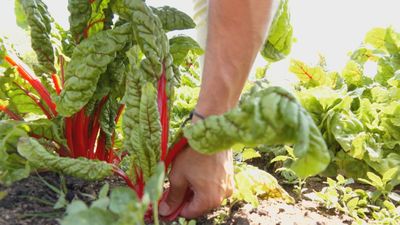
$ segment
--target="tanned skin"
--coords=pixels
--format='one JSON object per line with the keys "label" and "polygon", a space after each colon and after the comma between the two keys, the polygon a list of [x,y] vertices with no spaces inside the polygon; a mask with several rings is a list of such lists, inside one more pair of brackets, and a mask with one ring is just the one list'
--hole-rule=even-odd
{"label": "tanned skin", "polygon": [[[270,19],[273,6],[273,0],[210,0],[209,4],[208,27],[205,61],[199,98],[196,108],[197,112],[205,116],[223,114],[237,105],[239,98],[257,54],[261,47],[265,38]],[[169,176],[170,186],[168,197],[160,205],[160,214],[166,216],[175,211],[182,204],[187,188],[193,189],[194,197],[182,210],[181,216],[187,218],[195,218],[219,206],[224,198],[229,197],[233,190],[233,165],[232,152],[228,150],[211,155],[202,155],[189,147],[177,156],[172,165],[172,169]],[[201,118],[194,117],[192,122],[195,122]]]}

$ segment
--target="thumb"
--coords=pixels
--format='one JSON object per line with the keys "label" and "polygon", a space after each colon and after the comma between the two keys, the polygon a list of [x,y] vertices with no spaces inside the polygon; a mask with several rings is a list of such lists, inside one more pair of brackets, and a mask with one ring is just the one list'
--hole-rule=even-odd
{"label": "thumb", "polygon": [[166,198],[161,200],[159,207],[159,214],[162,216],[167,216],[171,214],[179,208],[183,201],[188,187],[188,183],[186,179],[182,176],[172,175],[170,178],[170,187],[167,191],[167,196]]}

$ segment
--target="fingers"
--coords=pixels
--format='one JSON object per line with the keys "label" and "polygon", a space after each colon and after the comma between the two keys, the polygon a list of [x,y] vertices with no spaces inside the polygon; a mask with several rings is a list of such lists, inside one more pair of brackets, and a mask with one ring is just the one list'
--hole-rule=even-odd
{"label": "fingers", "polygon": [[212,209],[219,207],[223,199],[222,195],[206,195],[211,192],[206,193],[202,192],[195,192],[193,199],[183,208],[180,215],[183,217],[188,218],[195,218],[200,216],[204,214]]}
{"label": "fingers", "polygon": [[161,216],[167,216],[176,211],[176,210],[182,203],[185,197],[186,192],[188,188],[188,183],[186,179],[181,175],[172,171],[169,178],[170,182],[170,186],[166,199],[160,203],[159,208],[159,212]]}

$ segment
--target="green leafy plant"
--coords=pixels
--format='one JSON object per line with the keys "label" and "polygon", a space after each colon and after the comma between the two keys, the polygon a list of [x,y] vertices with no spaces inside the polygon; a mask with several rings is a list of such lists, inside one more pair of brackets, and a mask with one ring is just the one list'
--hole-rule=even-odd
{"label": "green leafy plant", "polygon": [[[67,208],[66,215],[61,222],[62,225],[69,225],[78,224],[82,225],[95,223],[100,225],[102,224],[106,225],[113,224],[123,225],[134,224],[145,224],[144,218],[150,203],[153,208],[157,208],[158,204],[157,202],[162,194],[162,186],[164,179],[164,164],[158,164],[156,173],[151,177],[146,185],[144,192],[140,200],[134,191],[128,188],[122,187],[114,189],[108,197],[109,188],[108,185],[103,187],[99,193],[98,199],[92,202],[89,208],[83,201],[77,200],[73,201]],[[158,210],[154,210],[154,224],[159,225],[157,211]]]}
{"label": "green leafy plant", "polygon": [[[326,183],[328,186],[323,188],[322,191],[305,195],[308,197],[321,203],[329,209],[336,209],[349,215],[355,219],[355,224],[398,224],[400,221],[400,214],[396,205],[398,205],[398,201],[394,203],[388,200],[383,199],[379,202],[375,201],[377,200],[374,193],[360,189],[354,189],[348,186],[354,183],[354,179],[346,179],[342,176],[338,175],[335,180],[328,178]],[[382,195],[377,197],[383,197]]]}
{"label": "green leafy plant", "polygon": [[[381,176],[392,168],[398,168],[400,164],[399,146],[398,123],[400,106],[398,101],[400,90],[397,82],[400,66],[399,62],[400,56],[399,34],[391,28],[376,28],[368,32],[360,48],[352,53],[349,61],[341,72],[328,71],[322,62],[313,67],[297,60],[292,60],[290,69],[301,81],[296,85],[297,95],[302,105],[311,115],[317,125],[329,147],[329,152],[334,158],[324,175],[334,176],[338,173],[355,179],[364,178],[367,171],[377,173]],[[400,183],[400,174],[398,170],[391,175],[387,185],[394,187]],[[375,75],[364,72],[366,62],[377,64],[377,70]]]}
{"label": "green leafy plant", "polygon": [[360,189],[353,191],[353,189],[347,186],[355,181],[351,179],[345,179],[343,176],[339,175],[336,177],[337,181],[327,178],[328,187],[323,188],[322,192],[316,192],[317,200],[323,203],[328,209],[333,208],[346,213],[356,219],[367,218],[366,214],[370,212],[370,209],[366,208],[368,201],[368,196],[365,191]]}
{"label": "green leafy plant", "polygon": [[[16,13],[19,25],[29,29],[37,61],[34,65],[34,72],[18,58],[2,39],[0,40],[1,48],[1,63],[0,108],[2,115],[14,120],[2,121],[3,132],[11,132],[18,127],[14,137],[7,144],[6,148],[2,148],[2,181],[8,183],[26,177],[31,166],[50,169],[73,175],[82,170],[78,167],[86,160],[70,160],[71,165],[76,163],[78,168],[61,167],[57,161],[69,161],[63,157],[95,159],[111,163],[120,161],[122,151],[117,151],[122,147],[116,138],[122,134],[116,127],[125,106],[125,83],[128,58],[125,54],[132,44],[134,35],[133,29],[139,29],[140,24],[128,23],[121,19],[114,24],[112,20],[113,14],[119,10],[112,10],[112,5],[124,5],[124,1],[85,1],[73,0],[69,2],[70,20],[70,31],[64,31],[51,17],[45,4],[39,0],[32,1],[16,0]],[[143,10],[156,26],[149,32],[158,32],[158,36],[167,42],[163,29],[167,31],[193,28],[195,24],[187,15],[170,7],[152,8],[155,14],[145,6]],[[11,157],[18,158],[16,151],[18,139],[23,136],[29,136],[37,140],[44,148],[39,147],[35,140],[27,140],[23,142],[33,142],[44,154],[36,154],[26,147],[20,147],[18,153],[28,159],[32,165],[24,165],[24,159],[11,161]],[[190,49],[190,44],[195,45],[193,39],[181,52],[179,42],[170,49],[182,58]],[[48,149],[57,155],[46,155],[54,160],[53,167],[42,160]],[[172,79],[172,56],[166,55],[169,59],[168,79]],[[101,163],[86,161],[93,167],[101,167]],[[168,52],[167,46],[161,46],[160,39],[158,48]],[[108,172],[94,178],[98,179],[112,173]],[[158,86],[165,89],[166,79]],[[25,173],[21,169],[14,173],[21,166],[25,166]],[[173,89],[170,81],[168,91]],[[189,38],[179,37],[182,41]],[[154,56],[153,60],[162,61]],[[112,168],[106,165],[108,171]],[[94,177],[88,175],[89,180]],[[115,166],[112,170],[118,170]]]}
{"label": "green leafy plant", "polygon": [[285,149],[287,153],[288,154],[278,155],[271,160],[271,163],[279,162],[283,162],[283,166],[277,169],[276,172],[280,172],[281,175],[286,179],[288,183],[295,184],[294,187],[294,191],[297,195],[297,197],[301,197],[302,195],[306,190],[304,186],[308,177],[303,178],[297,177],[295,172],[289,168],[284,165],[286,164],[296,160],[296,156],[294,155],[293,148],[292,148],[288,146],[284,146]]}
{"label": "green leafy plant", "polygon": [[268,173],[253,166],[243,163],[235,165],[235,173],[234,177],[235,183],[235,190],[231,198],[232,202],[240,201],[244,201],[250,203],[256,208],[259,204],[259,199],[280,198],[287,202],[293,204],[295,200],[279,185],[277,180],[273,176]]}
{"label": "green leafy plant", "polygon": [[371,197],[373,201],[377,200],[382,194],[386,199],[393,189],[394,188],[391,182],[395,177],[396,171],[397,173],[398,168],[393,168],[391,169],[390,169],[384,173],[382,178],[371,172],[367,172],[367,175],[368,179],[366,179],[360,178],[359,181],[370,185],[377,189],[376,190],[376,191],[372,193]]}

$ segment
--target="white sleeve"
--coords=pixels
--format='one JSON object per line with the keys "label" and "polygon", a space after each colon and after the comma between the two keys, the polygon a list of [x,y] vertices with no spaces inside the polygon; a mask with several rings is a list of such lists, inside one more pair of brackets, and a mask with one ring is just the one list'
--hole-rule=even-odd
{"label": "white sleeve", "polygon": [[[192,0],[193,2],[193,11],[194,9],[193,19],[196,24],[197,40],[200,45],[204,50],[206,46],[207,32],[208,12],[208,6],[209,0]],[[202,69],[204,65],[204,54],[200,59],[200,68]]]}

